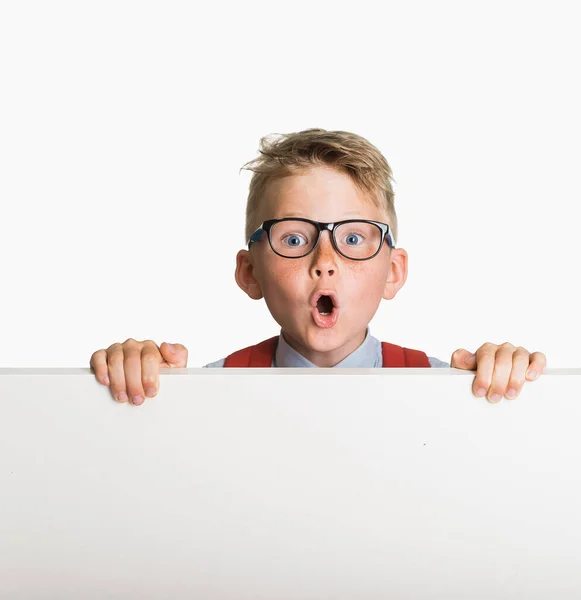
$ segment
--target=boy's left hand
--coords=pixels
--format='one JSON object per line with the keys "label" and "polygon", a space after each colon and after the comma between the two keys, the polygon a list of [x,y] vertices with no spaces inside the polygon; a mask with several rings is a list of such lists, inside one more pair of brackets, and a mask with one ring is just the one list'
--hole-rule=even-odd
{"label": "boy's left hand", "polygon": [[490,402],[499,402],[504,396],[508,399],[515,399],[520,392],[525,381],[533,381],[539,377],[546,365],[546,356],[540,352],[529,353],[525,348],[517,347],[507,342],[501,345],[485,343],[474,354],[464,349],[458,349],[452,354],[451,367],[467,370],[477,370],[472,389],[475,396],[481,397],[486,396]]}

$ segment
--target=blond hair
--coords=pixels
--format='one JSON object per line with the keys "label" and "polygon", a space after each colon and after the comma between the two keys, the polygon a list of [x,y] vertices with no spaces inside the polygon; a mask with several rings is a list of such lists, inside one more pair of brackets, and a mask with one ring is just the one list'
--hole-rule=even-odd
{"label": "blond hair", "polygon": [[253,172],[249,187],[249,192],[246,209],[246,225],[245,232],[247,241],[259,225],[257,221],[259,210],[263,202],[268,183],[274,179],[303,172],[313,166],[328,166],[348,175],[359,188],[368,193],[375,205],[385,211],[389,218],[392,236],[395,242],[397,235],[397,218],[395,213],[392,171],[385,158],[377,148],[364,138],[352,133],[341,131],[330,131],[315,128],[288,134],[274,134],[260,138],[260,156],[245,164],[242,168]]}

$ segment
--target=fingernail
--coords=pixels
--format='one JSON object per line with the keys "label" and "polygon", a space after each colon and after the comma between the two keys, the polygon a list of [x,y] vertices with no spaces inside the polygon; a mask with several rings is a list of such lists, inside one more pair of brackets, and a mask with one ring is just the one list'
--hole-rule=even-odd
{"label": "fingernail", "polygon": [[471,355],[465,358],[463,362],[466,364],[470,364],[473,363],[475,357]]}
{"label": "fingernail", "polygon": [[140,396],[135,396],[132,401],[134,405],[139,405],[143,402],[143,398]]}
{"label": "fingernail", "polygon": [[508,398],[512,398],[516,397],[516,390],[512,388],[508,390],[506,395],[507,395]]}
{"label": "fingernail", "polygon": [[530,370],[527,374],[528,377],[532,379],[535,379],[537,376],[537,372],[534,370]]}
{"label": "fingernail", "polygon": [[498,402],[501,400],[501,396],[499,394],[495,393],[491,395],[490,400],[490,401],[494,402]]}
{"label": "fingernail", "polygon": [[169,344],[167,344],[171,352],[174,353],[176,352],[175,347],[171,344],[167,343]]}
{"label": "fingernail", "polygon": [[481,388],[480,388],[476,390],[476,395],[479,397],[483,397],[485,395],[486,391],[485,389]]}
{"label": "fingernail", "polygon": [[107,375],[106,374],[103,378],[103,382],[106,384],[109,384],[110,382],[110,381]]}
{"label": "fingernail", "polygon": [[119,401],[124,402],[125,402],[129,399],[128,398],[127,394],[123,391],[119,393],[118,397]]}
{"label": "fingernail", "polygon": [[149,397],[154,397],[156,392],[154,388],[148,388],[145,392],[145,394]]}

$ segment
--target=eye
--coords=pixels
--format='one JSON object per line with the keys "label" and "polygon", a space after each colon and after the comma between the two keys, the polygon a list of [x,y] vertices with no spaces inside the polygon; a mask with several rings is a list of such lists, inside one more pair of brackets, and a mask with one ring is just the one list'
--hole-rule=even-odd
{"label": "eye", "polygon": [[347,234],[344,239],[346,244],[349,245],[353,246],[358,244],[359,243],[363,242],[363,238],[364,237],[359,234],[353,232],[348,234]]}
{"label": "eye", "polygon": [[291,247],[297,247],[308,243],[305,238],[297,234],[289,234],[282,239],[283,244],[285,244]]}

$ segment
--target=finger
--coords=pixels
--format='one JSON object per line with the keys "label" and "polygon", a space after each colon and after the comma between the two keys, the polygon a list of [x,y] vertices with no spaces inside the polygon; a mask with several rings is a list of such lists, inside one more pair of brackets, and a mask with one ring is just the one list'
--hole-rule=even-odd
{"label": "finger", "polygon": [[505,394],[508,399],[515,399],[520,393],[525,381],[525,376],[529,363],[529,352],[521,347],[517,347],[512,357],[512,369]]}
{"label": "finger", "polygon": [[473,393],[478,397],[482,397],[486,395],[491,384],[494,370],[496,350],[497,346],[490,343],[485,343],[476,351],[476,359],[477,363],[476,368],[476,375],[473,384]]}
{"label": "finger", "polygon": [[497,352],[496,350],[494,369],[491,384],[488,391],[487,397],[490,402],[499,402],[504,396],[506,392],[513,364],[513,355],[516,347],[509,343],[504,343],[498,347]]}
{"label": "finger", "polygon": [[123,349],[121,344],[117,343],[110,346],[107,350],[107,358],[109,378],[111,382],[110,389],[112,394],[116,401],[121,402],[127,402],[128,398],[126,392],[126,388],[123,361]]}
{"label": "finger", "polygon": [[159,374],[160,364],[162,361],[162,357],[156,343],[150,340],[143,341],[143,347],[141,351],[141,368],[142,372],[141,377],[142,386],[147,397],[155,397],[159,389]]}
{"label": "finger", "polygon": [[532,381],[536,379],[544,371],[546,364],[546,357],[543,353],[539,352],[535,352],[530,355],[530,364],[526,376],[526,380]]}
{"label": "finger", "polygon": [[476,355],[472,353],[465,349],[457,349],[453,354],[451,360],[451,368],[457,368],[467,370],[476,370]]}
{"label": "finger", "polygon": [[90,367],[94,370],[97,380],[103,384],[108,386],[110,382],[108,375],[107,358],[107,352],[103,349],[97,351],[91,356],[90,363]]}
{"label": "finger", "polygon": [[169,367],[176,368],[184,368],[187,366],[188,354],[187,348],[181,344],[176,343],[170,344],[166,342],[162,342],[160,349],[161,354]]}
{"label": "finger", "polygon": [[134,340],[127,340],[123,345],[124,365],[127,393],[131,402],[135,405],[141,405],[144,401],[145,396],[142,384],[142,376],[141,359],[142,343]]}

